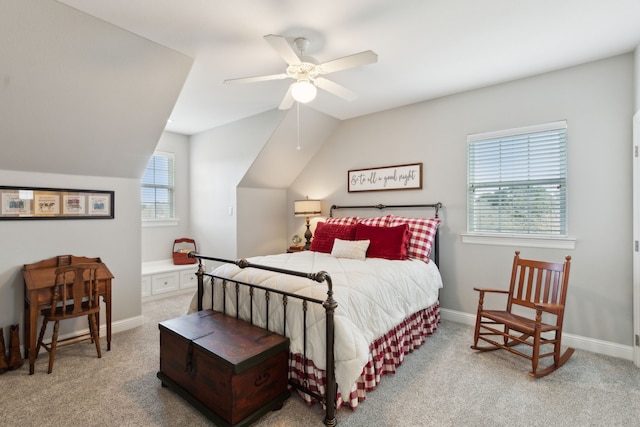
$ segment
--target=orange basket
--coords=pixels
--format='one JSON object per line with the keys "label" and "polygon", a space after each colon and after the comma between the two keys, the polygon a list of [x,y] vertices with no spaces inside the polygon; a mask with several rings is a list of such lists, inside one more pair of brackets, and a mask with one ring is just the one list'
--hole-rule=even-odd
{"label": "orange basket", "polygon": [[187,257],[188,253],[192,251],[197,251],[196,243],[193,239],[187,238],[182,238],[174,240],[173,251],[173,262],[175,265],[192,264],[196,263],[196,259]]}

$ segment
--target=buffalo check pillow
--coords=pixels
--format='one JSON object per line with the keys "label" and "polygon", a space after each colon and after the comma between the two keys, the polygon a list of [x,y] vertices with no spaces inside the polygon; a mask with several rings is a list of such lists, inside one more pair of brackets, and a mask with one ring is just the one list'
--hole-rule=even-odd
{"label": "buffalo check pillow", "polygon": [[326,218],[325,221],[327,224],[344,225],[353,225],[357,223],[359,219],[357,216],[355,217],[341,217],[337,218],[331,217]]}
{"label": "buffalo check pillow", "polygon": [[422,260],[427,263],[430,261],[430,255],[437,230],[441,220],[437,218],[421,219],[409,218],[391,215],[390,222],[390,227],[407,224],[411,236],[409,242],[408,257]]}
{"label": "buffalo check pillow", "polygon": [[361,224],[369,226],[380,227],[386,227],[390,226],[391,215],[386,215],[386,216],[371,218],[359,219],[358,224]]}

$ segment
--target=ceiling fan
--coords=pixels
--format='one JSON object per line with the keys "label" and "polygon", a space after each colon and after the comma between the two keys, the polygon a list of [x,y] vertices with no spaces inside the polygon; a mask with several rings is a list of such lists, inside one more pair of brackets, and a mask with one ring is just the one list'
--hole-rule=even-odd
{"label": "ceiling fan", "polygon": [[304,55],[310,43],[306,38],[301,37],[293,40],[293,45],[284,37],[275,35],[267,35],[263,37],[288,65],[285,73],[252,77],[224,80],[225,84],[257,82],[290,78],[296,81],[290,85],[285,96],[280,104],[279,109],[284,110],[291,108],[294,102],[306,103],[314,99],[317,92],[317,87],[346,100],[353,100],[357,98],[356,93],[322,76],[327,74],[377,62],[378,55],[370,50],[318,64],[316,60]]}

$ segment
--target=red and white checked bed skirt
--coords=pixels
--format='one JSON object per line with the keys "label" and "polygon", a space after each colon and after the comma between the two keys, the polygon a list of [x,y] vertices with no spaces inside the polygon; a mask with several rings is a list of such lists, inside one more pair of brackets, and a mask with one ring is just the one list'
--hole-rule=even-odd
{"label": "red and white checked bed skirt", "polygon": [[[346,400],[338,384],[337,409],[344,405],[355,409],[361,401],[365,400],[367,392],[375,389],[380,382],[382,375],[395,372],[396,368],[402,364],[405,355],[418,348],[425,342],[425,338],[435,332],[440,319],[440,312],[439,302],[408,317],[400,324],[373,342],[370,346],[369,359],[356,383],[351,390]],[[325,396],[326,376],[326,371],[317,369],[311,359],[306,361],[306,377],[307,387],[312,391],[320,395]],[[290,354],[289,358],[290,376],[292,380],[302,384],[305,379],[304,370],[305,365],[303,356],[299,354]],[[307,403],[311,404],[316,400],[304,393],[299,393]]]}

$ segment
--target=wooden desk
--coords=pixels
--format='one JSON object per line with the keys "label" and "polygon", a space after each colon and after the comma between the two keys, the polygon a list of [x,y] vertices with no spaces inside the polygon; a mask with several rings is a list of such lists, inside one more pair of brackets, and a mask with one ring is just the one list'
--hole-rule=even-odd
{"label": "wooden desk", "polygon": [[34,373],[37,339],[38,319],[41,309],[51,302],[51,287],[55,280],[55,271],[57,267],[70,264],[89,263],[97,263],[101,266],[97,269],[98,293],[102,296],[106,309],[107,347],[109,352],[111,343],[112,287],[111,281],[114,277],[105,264],[98,258],[77,257],[70,255],[64,255],[55,257],[32,264],[26,264],[23,269],[25,298],[24,315],[24,340],[25,358],[29,358],[30,374]]}

